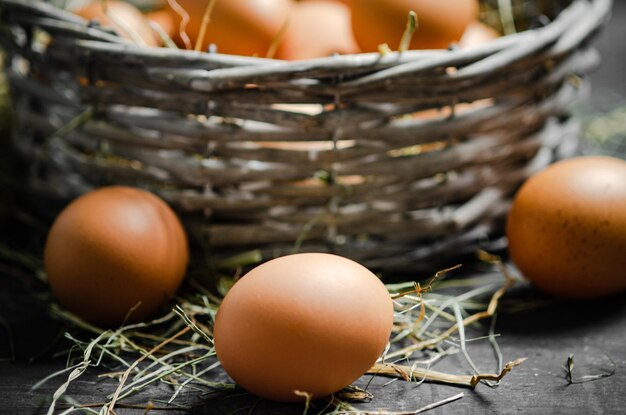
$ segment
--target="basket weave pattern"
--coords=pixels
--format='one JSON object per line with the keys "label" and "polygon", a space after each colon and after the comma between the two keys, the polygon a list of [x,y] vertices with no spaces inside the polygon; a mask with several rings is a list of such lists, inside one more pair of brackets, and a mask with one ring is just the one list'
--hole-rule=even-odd
{"label": "basket weave pattern", "polygon": [[31,189],[33,193],[67,200],[94,187],[114,183],[141,186],[158,193],[179,211],[189,229],[203,237],[217,258],[259,248],[266,258],[292,251],[296,243],[301,251],[332,251],[353,258],[372,268],[413,270],[439,266],[464,253],[471,252],[488,238],[497,241],[512,193],[528,175],[576,151],[577,124],[569,116],[568,107],[585,89],[579,78],[595,66],[599,57],[588,41],[609,16],[611,0],[575,0],[550,23],[541,28],[510,35],[476,48],[340,56],[293,62],[166,49],[139,47],[41,0],[0,0],[0,35],[16,113],[15,147],[33,162]]}

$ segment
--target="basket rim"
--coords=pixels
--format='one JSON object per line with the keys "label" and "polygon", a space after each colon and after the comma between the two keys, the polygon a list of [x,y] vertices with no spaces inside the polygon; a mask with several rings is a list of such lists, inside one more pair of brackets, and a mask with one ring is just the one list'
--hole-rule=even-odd
{"label": "basket rim", "polygon": [[[183,63],[197,63],[217,64],[225,70],[237,67],[248,67],[255,72],[305,72],[321,69],[345,70],[363,68],[377,69],[387,66],[397,67],[413,62],[431,61],[445,64],[449,60],[477,60],[522,45],[532,45],[534,40],[544,37],[552,38],[556,43],[553,48],[556,54],[566,53],[577,46],[610,17],[613,0],[574,0],[552,21],[541,27],[503,36],[486,43],[467,50],[456,48],[452,45],[447,49],[392,51],[383,54],[376,52],[336,55],[318,58],[291,61],[260,57],[235,55],[192,50],[142,46],[114,34],[104,28],[88,26],[89,21],[71,12],[39,0],[0,0],[0,8],[5,6],[29,12],[34,16],[46,17],[62,21],[87,38],[78,41],[81,46],[96,51],[131,54],[139,58],[156,59],[179,60]],[[464,72],[464,76],[471,76],[476,69]],[[533,50],[539,48],[535,45],[526,47]],[[517,54],[525,55],[522,49]]]}

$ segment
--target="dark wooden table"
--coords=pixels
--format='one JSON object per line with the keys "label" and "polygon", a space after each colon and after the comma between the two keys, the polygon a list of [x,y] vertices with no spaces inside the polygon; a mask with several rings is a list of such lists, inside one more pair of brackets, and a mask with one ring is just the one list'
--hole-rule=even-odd
{"label": "dark wooden table", "polygon": [[[429,411],[433,414],[516,413],[545,414],[601,414],[626,413],[626,296],[620,296],[592,303],[556,303],[522,312],[500,312],[496,331],[502,335],[498,340],[506,361],[527,356],[527,361],[508,375],[497,389],[491,389],[481,384],[474,390],[429,383],[419,385],[398,381],[385,386],[387,379],[376,378],[369,387],[375,398],[370,403],[357,405],[359,409],[368,410],[413,411],[426,405],[463,392],[464,398]],[[8,261],[0,261],[0,414],[46,414],[48,399],[63,380],[59,377],[33,392],[30,388],[45,376],[64,367],[65,360],[50,358],[51,345],[58,348],[63,345],[57,341],[64,329],[51,320],[25,287],[19,271]],[[607,111],[626,102],[626,2],[616,1],[613,20],[597,42],[604,59],[603,66],[592,77],[594,91],[588,105],[592,110]],[[149,411],[150,414],[167,414],[302,413],[302,405],[282,405],[258,400],[248,395],[209,396],[190,393],[181,399],[189,409],[177,411]],[[70,395],[81,402],[97,402],[114,390],[114,384],[91,373],[81,378],[70,387]],[[490,346],[478,344],[469,349],[473,359],[484,371],[493,371],[493,353]],[[469,373],[469,369],[459,354],[445,358],[437,370]],[[613,374],[593,381],[569,384],[564,369],[569,355],[574,355],[574,381],[588,375]],[[156,386],[135,399],[143,403],[172,393],[165,386]],[[521,288],[510,294],[509,299],[535,300],[536,294],[531,289]],[[143,409],[116,409],[118,414],[143,414]],[[365,376],[357,384],[363,386],[370,380]],[[308,413],[317,413],[322,407],[318,404]],[[9,331],[15,346],[9,348]]]}

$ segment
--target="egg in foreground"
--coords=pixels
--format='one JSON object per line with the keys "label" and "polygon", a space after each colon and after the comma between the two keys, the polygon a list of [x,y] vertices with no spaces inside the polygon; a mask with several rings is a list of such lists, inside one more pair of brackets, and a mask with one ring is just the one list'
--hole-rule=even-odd
{"label": "egg in foreground", "polygon": [[293,401],[304,400],[295,391],[305,392],[316,398],[324,397],[345,387],[360,377],[375,363],[387,344],[393,323],[393,305],[387,290],[378,278],[367,269],[354,261],[336,255],[317,253],[303,253],[278,258],[265,263],[252,270],[233,286],[226,296],[216,316],[214,335],[216,353],[224,369],[241,387],[258,396],[277,401]]}
{"label": "egg in foreground", "polygon": [[626,192],[626,161],[610,157],[591,156],[575,158],[559,162],[530,178],[517,193],[508,217],[507,231],[510,257],[524,275],[539,289],[555,296],[577,299],[599,298],[626,290]]}
{"label": "egg in foreground", "polygon": [[156,196],[146,191],[130,187],[114,186],[99,189],[81,196],[65,208],[56,219],[49,232],[44,253],[45,268],[52,291],[63,307],[88,321],[106,326],[117,325],[125,321],[130,322],[144,320],[153,314],[171,298],[184,277],[188,260],[188,249],[186,236],[182,226],[175,214],[167,204]]}

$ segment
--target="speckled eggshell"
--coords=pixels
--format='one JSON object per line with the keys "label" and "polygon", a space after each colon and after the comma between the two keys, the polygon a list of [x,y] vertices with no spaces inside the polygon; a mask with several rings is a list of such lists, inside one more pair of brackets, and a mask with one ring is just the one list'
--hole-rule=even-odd
{"label": "speckled eggshell", "polygon": [[393,321],[393,305],[387,290],[377,277],[364,267],[353,261],[336,255],[317,253],[302,253],[274,259],[252,270],[233,286],[225,298],[217,314],[214,331],[216,353],[224,369],[240,386],[252,393],[268,399],[280,401],[298,401],[304,398],[295,394],[296,390],[309,393],[318,398],[336,392],[357,379],[372,366],[383,351],[389,338]]}
{"label": "speckled eggshell", "polygon": [[120,186],[113,186],[99,189],[85,194],[68,205],[55,220],[49,232],[44,253],[45,266],[51,290],[63,307],[89,321],[106,326],[118,325],[128,317],[127,322],[143,320],[149,317],[170,300],[184,276],[188,260],[187,239],[181,223],[168,205],[158,197],[144,190]]}
{"label": "speckled eggshell", "polygon": [[603,156],[587,156],[561,161],[530,178],[522,187],[516,196],[508,218],[507,229],[510,256],[519,269],[538,288],[552,295],[569,298],[597,298],[626,290],[626,161]]}

